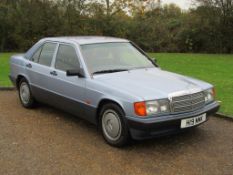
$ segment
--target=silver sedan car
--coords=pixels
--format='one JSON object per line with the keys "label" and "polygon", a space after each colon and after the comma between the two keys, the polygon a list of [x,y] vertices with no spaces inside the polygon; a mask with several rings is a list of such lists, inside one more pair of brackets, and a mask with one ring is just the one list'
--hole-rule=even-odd
{"label": "silver sedan car", "polygon": [[85,119],[99,127],[105,140],[111,145],[116,146],[122,146],[126,144],[130,138],[137,139],[145,139],[187,130],[207,121],[208,117],[219,109],[219,104],[214,99],[215,92],[211,84],[192,78],[165,71],[160,69],[154,60],[149,58],[146,53],[133,43],[125,39],[106,37],[86,37],[67,37],[45,38],[38,42],[23,55],[15,55],[11,57],[10,64],[11,69],[10,74],[10,78],[18,89],[20,101],[24,107],[29,108],[35,106],[36,102],[42,102],[53,106]]}

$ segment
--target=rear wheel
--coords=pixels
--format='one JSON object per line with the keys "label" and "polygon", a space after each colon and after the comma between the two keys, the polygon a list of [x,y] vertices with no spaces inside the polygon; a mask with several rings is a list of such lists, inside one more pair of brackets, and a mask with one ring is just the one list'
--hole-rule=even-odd
{"label": "rear wheel", "polygon": [[113,103],[109,104],[104,105],[100,113],[100,122],[102,134],[107,143],[113,146],[120,147],[126,145],[129,140],[129,133],[127,125],[124,119],[124,113],[121,108],[117,105]]}
{"label": "rear wheel", "polygon": [[19,83],[19,97],[22,105],[26,108],[32,108],[34,106],[35,102],[31,92],[30,87],[26,79],[24,78],[22,78]]}

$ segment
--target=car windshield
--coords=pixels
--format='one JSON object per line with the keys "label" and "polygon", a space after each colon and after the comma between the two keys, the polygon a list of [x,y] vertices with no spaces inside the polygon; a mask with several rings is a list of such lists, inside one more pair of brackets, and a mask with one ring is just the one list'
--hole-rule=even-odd
{"label": "car windshield", "polygon": [[146,68],[155,67],[151,61],[136,48],[130,43],[105,43],[91,44],[81,45],[81,50],[85,61],[87,65],[89,70],[92,74],[99,73],[110,73],[124,71],[133,69]]}

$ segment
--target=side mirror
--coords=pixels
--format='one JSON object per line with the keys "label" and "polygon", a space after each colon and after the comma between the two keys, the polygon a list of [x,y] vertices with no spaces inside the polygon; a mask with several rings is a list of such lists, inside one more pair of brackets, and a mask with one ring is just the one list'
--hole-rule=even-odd
{"label": "side mirror", "polygon": [[157,59],[155,58],[151,58],[152,63],[157,67],[159,67],[157,63]]}
{"label": "side mirror", "polygon": [[84,78],[85,76],[84,72],[82,68],[79,69],[67,70],[66,73],[67,76],[77,76],[81,78]]}
{"label": "side mirror", "polygon": [[154,62],[153,63],[157,64],[157,59],[156,58],[152,58],[150,59]]}

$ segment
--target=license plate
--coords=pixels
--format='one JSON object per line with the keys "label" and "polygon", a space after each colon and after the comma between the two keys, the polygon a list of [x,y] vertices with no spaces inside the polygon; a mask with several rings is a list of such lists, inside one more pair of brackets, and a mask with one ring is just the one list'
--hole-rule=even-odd
{"label": "license plate", "polygon": [[203,114],[192,118],[184,119],[182,119],[181,122],[181,128],[186,128],[194,126],[204,122],[205,120],[206,122],[206,113]]}

